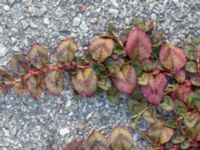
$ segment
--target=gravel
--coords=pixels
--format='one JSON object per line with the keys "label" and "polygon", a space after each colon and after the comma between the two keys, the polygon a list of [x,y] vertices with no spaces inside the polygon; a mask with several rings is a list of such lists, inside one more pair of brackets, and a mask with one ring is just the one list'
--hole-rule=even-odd
{"label": "gravel", "polygon": [[[164,31],[167,39],[171,42],[176,41],[180,46],[189,37],[192,35],[200,36],[200,0],[143,0],[92,0],[21,0],[0,0],[0,65],[7,66],[13,53],[24,53],[26,54],[32,43],[38,42],[46,45],[51,53],[53,53],[57,43],[66,37],[72,36],[78,40],[80,47],[80,51],[84,49],[92,38],[105,31],[109,21],[114,22],[119,29],[126,27],[132,24],[133,17],[136,16],[155,20],[157,23],[157,28]],[[73,96],[70,84],[66,81],[67,87],[62,93],[60,97],[55,97],[48,93],[44,93],[39,100],[35,100],[27,95],[17,95],[11,90],[5,94],[0,96],[0,149],[5,150],[44,150],[55,144],[62,147],[68,142],[75,138],[80,139],[90,133],[93,128],[101,131],[107,133],[116,125],[128,126],[130,114],[127,111],[126,103],[123,96],[119,105],[115,105],[106,100],[104,95],[99,96],[88,99]],[[139,130],[135,133],[145,128],[145,123],[141,122]],[[138,140],[138,134],[134,134],[134,139]]]}

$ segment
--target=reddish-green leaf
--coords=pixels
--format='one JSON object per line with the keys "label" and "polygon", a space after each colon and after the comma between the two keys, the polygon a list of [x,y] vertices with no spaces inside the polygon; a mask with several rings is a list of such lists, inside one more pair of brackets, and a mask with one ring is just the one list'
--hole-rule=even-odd
{"label": "reddish-green leaf", "polygon": [[27,80],[27,87],[30,94],[35,98],[38,98],[41,94],[42,92],[41,81],[42,83],[41,76],[37,75],[34,75],[32,76],[28,79]]}
{"label": "reddish-green leaf", "polygon": [[17,93],[26,93],[27,91],[27,86],[26,81],[20,80],[22,81],[17,81],[13,86],[13,90]]}
{"label": "reddish-green leaf", "polygon": [[139,57],[141,61],[142,60],[149,58],[151,54],[152,50],[152,45],[149,38],[145,32],[139,28],[136,28],[133,32],[129,33],[129,35],[126,41],[126,45],[125,45],[127,56],[128,54],[129,58],[134,59],[137,57]]}
{"label": "reddish-green leaf", "polygon": [[174,130],[170,128],[164,126],[154,125],[150,128],[149,127],[148,134],[149,136],[155,139],[155,141],[159,143],[160,144],[164,144],[168,142],[172,137],[174,133]]}
{"label": "reddish-green leaf", "polygon": [[114,47],[114,41],[112,39],[108,38],[97,38],[93,40],[89,46],[89,48],[88,49],[91,54],[92,58],[93,59],[99,62],[102,62],[108,57],[112,54]]}
{"label": "reddish-green leaf", "polygon": [[64,150],[77,150],[78,148],[79,142],[78,142],[75,140],[72,141],[66,145],[66,149]]}
{"label": "reddish-green leaf", "polygon": [[130,150],[132,146],[132,136],[128,130],[122,127],[118,126],[119,127],[115,127],[112,131],[110,135],[110,142],[112,149],[117,150]]}
{"label": "reddish-green leaf", "polygon": [[178,83],[183,83],[185,81],[186,77],[186,75],[184,71],[182,70],[181,70],[177,71],[177,73],[175,74],[175,78]]}
{"label": "reddish-green leaf", "polygon": [[107,140],[101,133],[97,131],[93,131],[88,138],[87,141],[91,148],[91,149],[98,150],[107,150],[108,148],[108,144]]}
{"label": "reddish-green leaf", "polygon": [[174,103],[172,99],[168,96],[165,96],[163,100],[160,104],[160,106],[161,106],[163,110],[168,111],[172,111],[174,108]]}
{"label": "reddish-green leaf", "polygon": [[186,57],[182,49],[179,48],[168,44],[169,43],[164,42],[162,45],[161,49],[160,50],[159,56],[160,62],[164,67],[170,70],[173,69],[176,71],[180,70],[185,64],[186,62]]}
{"label": "reddish-green leaf", "polygon": [[78,70],[77,73],[76,77],[73,77],[72,80],[73,85],[76,91],[82,96],[90,96],[96,91],[97,87],[97,78],[96,74],[93,69],[89,68],[86,68],[82,70]]}
{"label": "reddish-green leaf", "polygon": [[49,62],[48,53],[47,49],[42,45],[40,44],[34,44],[30,50],[28,55],[30,60],[31,64],[38,68],[46,66]]}
{"label": "reddish-green leaf", "polygon": [[124,66],[117,70],[114,74],[112,78],[112,80],[116,88],[120,91],[128,95],[132,95],[133,92],[136,86],[137,82],[137,78],[135,70],[132,66],[128,65],[124,65]]}
{"label": "reddish-green leaf", "polygon": [[74,58],[75,57],[75,53],[76,53],[78,49],[78,45],[77,44],[73,38],[68,38],[70,39],[67,39],[61,42],[56,49],[56,55],[59,62],[66,64],[70,64]]}
{"label": "reddish-green leaf", "polygon": [[63,89],[64,87],[64,79],[63,74],[61,70],[52,70],[48,72],[47,72],[45,76],[45,85],[49,92],[50,91],[52,93],[56,95],[59,95]]}
{"label": "reddish-green leaf", "polygon": [[25,56],[20,54],[14,54],[11,60],[11,64],[13,72],[17,75],[22,76],[26,74],[30,69],[30,64]]}
{"label": "reddish-green leaf", "polygon": [[155,104],[159,104],[162,99],[163,99],[164,93],[164,89],[166,88],[167,84],[167,80],[165,76],[161,73],[157,74],[158,75],[154,75],[150,73],[148,75],[148,84],[147,86],[143,86],[142,89],[141,89],[144,96],[150,103]]}
{"label": "reddish-green leaf", "polygon": [[0,66],[0,77],[3,77],[1,78],[6,79],[10,81],[10,80],[14,80],[11,74],[7,72],[4,68]]}

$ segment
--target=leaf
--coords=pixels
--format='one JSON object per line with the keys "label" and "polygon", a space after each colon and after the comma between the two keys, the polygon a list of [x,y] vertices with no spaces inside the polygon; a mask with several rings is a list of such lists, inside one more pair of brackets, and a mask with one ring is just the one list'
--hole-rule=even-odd
{"label": "leaf", "polygon": [[132,95],[137,83],[137,78],[135,70],[132,66],[128,65],[124,65],[124,66],[119,69],[119,70],[114,73],[112,79],[113,83],[118,90],[128,95]]}
{"label": "leaf", "polygon": [[186,71],[190,72],[191,73],[197,73],[198,67],[197,69],[197,64],[196,63],[192,61],[188,61],[185,66]]}
{"label": "leaf", "polygon": [[46,87],[48,91],[56,95],[59,95],[61,93],[64,88],[64,78],[63,74],[61,70],[50,70],[50,71],[46,73],[44,81]]}
{"label": "leaf", "polygon": [[11,74],[7,72],[4,68],[0,66],[0,77],[3,77],[1,78],[6,79],[10,81],[14,80]]}
{"label": "leaf", "polygon": [[191,44],[188,44],[184,46],[183,49],[186,55],[189,60],[193,61],[197,60],[198,56],[198,52],[196,48]]}
{"label": "leaf", "polygon": [[142,73],[138,78],[138,84],[144,86],[148,85],[149,79],[148,78],[148,74],[146,73]]}
{"label": "leaf", "polygon": [[115,69],[115,65],[116,65],[114,60],[111,58],[107,58],[109,59],[106,59],[105,63],[106,67],[110,73],[114,73]]}
{"label": "leaf", "polygon": [[185,142],[181,143],[181,149],[184,149],[182,150],[187,149],[188,149],[192,146],[191,145],[190,141],[183,141]]}
{"label": "leaf", "polygon": [[27,59],[24,55],[18,54],[14,54],[11,59],[11,65],[13,72],[17,75],[22,76],[28,73],[31,68],[29,63]]}
{"label": "leaf", "polygon": [[81,140],[78,144],[78,145],[77,149],[72,149],[75,150],[90,150],[90,146],[88,142],[89,141],[82,139],[84,140]]}
{"label": "leaf", "polygon": [[199,112],[200,110],[200,94],[196,92],[191,92],[188,96],[188,103],[191,108],[196,108]]}
{"label": "leaf", "polygon": [[199,114],[195,113],[187,113],[184,117],[184,121],[183,121],[186,127],[191,128],[193,128],[197,123],[200,119]]}
{"label": "leaf", "polygon": [[79,142],[78,142],[75,140],[72,141],[66,145],[66,150],[77,150],[78,148]]}
{"label": "leaf", "polygon": [[142,67],[140,62],[136,60],[135,60],[131,62],[131,64],[134,68],[136,72],[137,75],[140,75],[142,72]]}
{"label": "leaf", "polygon": [[17,81],[13,86],[13,88],[14,92],[19,93],[26,93],[27,91],[27,86],[26,81],[20,80],[21,81]]}
{"label": "leaf", "polygon": [[39,44],[34,44],[30,50],[28,56],[32,65],[33,65],[37,68],[43,67],[47,65],[49,62],[48,54],[47,50],[43,45]]}
{"label": "leaf", "polygon": [[177,136],[176,134],[172,141],[172,143],[176,144],[183,143],[181,142],[185,141],[185,137],[186,136],[182,135],[177,134]]}
{"label": "leaf", "polygon": [[165,39],[163,33],[158,31],[153,31],[150,36],[153,47],[157,47],[161,46],[163,42]]}
{"label": "leaf", "polygon": [[96,72],[97,76],[101,76],[99,77],[103,76],[106,71],[106,69],[104,65],[102,64],[95,64],[97,63],[91,65],[92,69]]}
{"label": "leaf", "polygon": [[151,20],[145,21],[144,19],[140,18],[135,18],[134,21],[136,26],[141,29],[145,31],[145,32],[149,32],[149,31],[153,30],[154,26],[154,24],[153,20]]}
{"label": "leaf", "polygon": [[108,99],[112,102],[116,104],[119,102],[119,95],[120,97],[118,90],[114,87],[111,88],[106,92],[107,96]]}
{"label": "leaf", "polygon": [[27,88],[29,92],[34,98],[38,98],[42,93],[42,89],[41,85],[42,81],[41,80],[41,76],[37,75],[34,75],[30,77],[27,81]]}
{"label": "leaf", "polygon": [[153,62],[151,60],[147,59],[143,61],[142,64],[142,69],[147,72],[149,72],[153,70],[154,66],[153,67]]}
{"label": "leaf", "polygon": [[191,78],[191,81],[192,85],[199,87],[200,87],[200,76],[195,76]]}
{"label": "leaf", "polygon": [[109,78],[104,77],[104,78],[99,79],[98,82],[98,87],[99,87],[104,90],[107,91],[111,88],[111,82]]}
{"label": "leaf", "polygon": [[142,86],[142,90],[141,88],[144,97],[151,103],[154,104],[159,104],[163,98],[164,96],[164,89],[166,88],[167,84],[167,80],[165,76],[161,73],[157,74],[158,75],[154,75],[150,73],[149,72],[148,77],[149,81],[147,86]]}
{"label": "leaf", "polygon": [[172,111],[174,108],[174,103],[172,99],[170,98],[172,97],[166,96],[165,96],[163,100],[160,104],[161,108],[166,111]]}
{"label": "leaf", "polygon": [[56,56],[59,62],[63,63],[64,64],[70,64],[74,58],[75,56],[76,51],[77,53],[78,47],[78,46],[76,42],[73,38],[70,38],[66,39],[59,43],[58,47],[56,49]]}
{"label": "leaf", "polygon": [[132,146],[133,142],[132,144],[132,136],[128,130],[120,126],[116,127],[115,127],[112,131],[109,138],[110,140],[110,142],[112,149],[117,150],[130,150]]}
{"label": "leaf", "polygon": [[129,33],[128,38],[127,38],[125,46],[126,52],[129,57],[129,58],[134,59],[137,57],[139,57],[140,60],[143,60],[149,58],[151,54],[152,50],[152,45],[149,38],[146,33],[142,30],[138,28],[136,28],[133,32]]}
{"label": "leaf", "polygon": [[77,73],[76,77],[73,77],[72,80],[73,85],[75,89],[81,96],[86,96],[84,97],[90,96],[96,91],[97,87],[97,78],[96,74],[93,69],[89,68],[86,68],[82,70],[78,70]]}
{"label": "leaf", "polygon": [[107,150],[108,148],[108,144],[107,140],[101,133],[97,131],[93,131],[88,138],[87,141],[92,149],[97,150],[95,149],[100,150]]}
{"label": "leaf", "polygon": [[171,140],[172,137],[174,133],[174,130],[170,128],[164,126],[160,126],[154,125],[150,128],[149,127],[148,134],[149,136],[154,138],[155,140],[156,141],[161,144],[164,144]]}
{"label": "leaf", "polygon": [[184,71],[182,70],[181,70],[177,71],[177,73],[175,74],[175,78],[178,83],[183,83],[185,81],[186,77],[186,75]]}
{"label": "leaf", "polygon": [[112,54],[114,47],[114,41],[112,39],[108,38],[99,38],[101,37],[94,39],[89,46],[88,50],[91,54],[93,59],[99,62],[102,62],[108,57]]}
{"label": "leaf", "polygon": [[155,122],[155,121],[153,117],[150,113],[150,112],[146,110],[143,114],[143,118],[150,124],[156,123]]}
{"label": "leaf", "polygon": [[169,45],[167,42],[164,42],[161,47],[159,55],[160,62],[165,68],[170,70],[174,69],[176,71],[180,70],[185,64],[186,62],[186,57],[182,49],[179,48],[174,46]]}

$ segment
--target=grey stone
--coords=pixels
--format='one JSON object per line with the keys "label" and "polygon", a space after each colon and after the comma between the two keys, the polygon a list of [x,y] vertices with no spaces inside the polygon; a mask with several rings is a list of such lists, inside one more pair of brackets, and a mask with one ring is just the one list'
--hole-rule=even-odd
{"label": "grey stone", "polygon": [[79,17],[75,17],[73,20],[73,26],[79,26],[81,21]]}
{"label": "grey stone", "polygon": [[82,21],[81,26],[80,24],[80,29],[84,31],[88,31],[88,27],[85,21]]}
{"label": "grey stone", "polygon": [[110,14],[111,14],[115,17],[117,17],[119,13],[119,10],[115,9],[110,9],[108,10]]}
{"label": "grey stone", "polygon": [[117,2],[115,1],[117,0],[110,0],[114,7],[119,8],[119,6]]}

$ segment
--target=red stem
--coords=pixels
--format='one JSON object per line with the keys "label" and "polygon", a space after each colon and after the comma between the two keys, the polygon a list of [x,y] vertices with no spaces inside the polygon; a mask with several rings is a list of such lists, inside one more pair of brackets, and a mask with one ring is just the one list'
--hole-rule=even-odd
{"label": "red stem", "polygon": [[65,65],[51,66],[47,66],[39,68],[32,70],[30,70],[27,74],[23,76],[19,79],[18,80],[14,80],[11,82],[2,86],[2,90],[5,91],[6,91],[18,81],[22,81],[22,80],[24,81],[30,78],[31,76],[41,74],[47,72],[51,70],[59,70],[74,69],[83,69],[89,66],[89,64],[80,65],[74,64],[68,64],[70,65]]}

